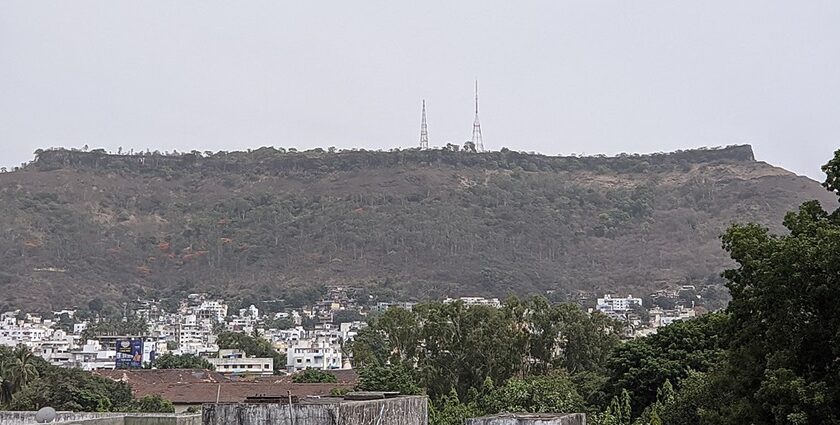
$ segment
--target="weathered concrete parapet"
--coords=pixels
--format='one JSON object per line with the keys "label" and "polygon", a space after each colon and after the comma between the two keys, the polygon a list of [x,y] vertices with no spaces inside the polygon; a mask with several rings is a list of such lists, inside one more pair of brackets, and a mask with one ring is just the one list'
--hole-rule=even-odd
{"label": "weathered concrete parapet", "polygon": [[335,398],[314,399],[290,405],[286,404],[207,404],[203,405],[202,420],[203,425],[428,425],[427,397],[423,396],[403,396],[376,400],[352,401]]}
{"label": "weathered concrete parapet", "polygon": [[[148,413],[114,413],[92,412],[58,412],[53,424],[78,425],[200,425],[201,416],[194,414],[190,415],[178,414]],[[36,425],[35,411],[0,411],[0,425]]]}
{"label": "weathered concrete parapet", "polygon": [[586,415],[582,413],[566,414],[513,414],[506,413],[502,414],[466,419],[465,425],[586,425]]}

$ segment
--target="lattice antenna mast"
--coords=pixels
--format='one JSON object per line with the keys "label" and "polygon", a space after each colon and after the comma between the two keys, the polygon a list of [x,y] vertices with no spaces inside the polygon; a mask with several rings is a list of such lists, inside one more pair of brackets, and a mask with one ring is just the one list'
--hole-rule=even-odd
{"label": "lattice antenna mast", "polygon": [[478,82],[476,79],[475,86],[475,116],[472,133],[471,141],[475,147],[478,152],[484,152],[484,146],[480,123],[479,118],[479,109],[478,86]]}
{"label": "lattice antenna mast", "polygon": [[422,115],[420,135],[420,149],[428,149],[429,145],[427,124],[425,102],[423,99],[422,104]]}

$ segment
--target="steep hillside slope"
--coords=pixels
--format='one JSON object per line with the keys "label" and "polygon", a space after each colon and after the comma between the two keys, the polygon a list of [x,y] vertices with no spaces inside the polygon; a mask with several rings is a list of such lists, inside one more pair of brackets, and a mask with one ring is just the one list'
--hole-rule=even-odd
{"label": "steep hillside slope", "polygon": [[806,200],[817,199],[829,205],[837,201],[814,181],[754,160],[750,146],[720,149],[609,158],[550,157],[506,151],[480,154],[448,151],[350,152],[287,152],[264,148],[252,152],[163,155],[109,155],[103,152],[46,151],[21,170],[0,175],[0,305],[27,304],[45,309],[85,303],[96,296],[114,302],[141,297],[165,297],[200,291],[246,300],[283,297],[296,302],[315,296],[318,288],[328,283],[369,287],[375,296],[417,298],[451,295],[586,291],[648,291],[667,283],[712,281],[728,263],[717,236],[733,221],[755,221],[778,229],[783,215]]}

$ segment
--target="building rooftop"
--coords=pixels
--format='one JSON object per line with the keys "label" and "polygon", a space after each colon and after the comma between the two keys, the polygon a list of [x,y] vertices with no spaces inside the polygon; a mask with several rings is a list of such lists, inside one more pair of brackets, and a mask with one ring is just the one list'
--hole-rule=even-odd
{"label": "building rooftop", "polygon": [[115,380],[130,383],[135,397],[142,397],[146,395],[158,394],[176,404],[231,403],[240,403],[251,397],[278,398],[291,395],[301,401],[308,400],[315,400],[319,397],[328,397],[334,388],[351,390],[355,384],[355,379],[351,382],[346,379],[350,376],[339,377],[339,383],[300,384],[293,383],[291,376],[269,376],[245,380],[227,377],[217,372],[199,369],[135,369],[131,370],[100,370],[92,373]]}

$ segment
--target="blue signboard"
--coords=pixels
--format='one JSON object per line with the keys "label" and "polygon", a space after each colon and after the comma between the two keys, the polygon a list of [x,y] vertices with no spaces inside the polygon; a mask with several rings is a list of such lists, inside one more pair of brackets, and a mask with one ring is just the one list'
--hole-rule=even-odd
{"label": "blue signboard", "polygon": [[137,368],[142,368],[143,348],[143,341],[139,339],[116,340],[116,369]]}

